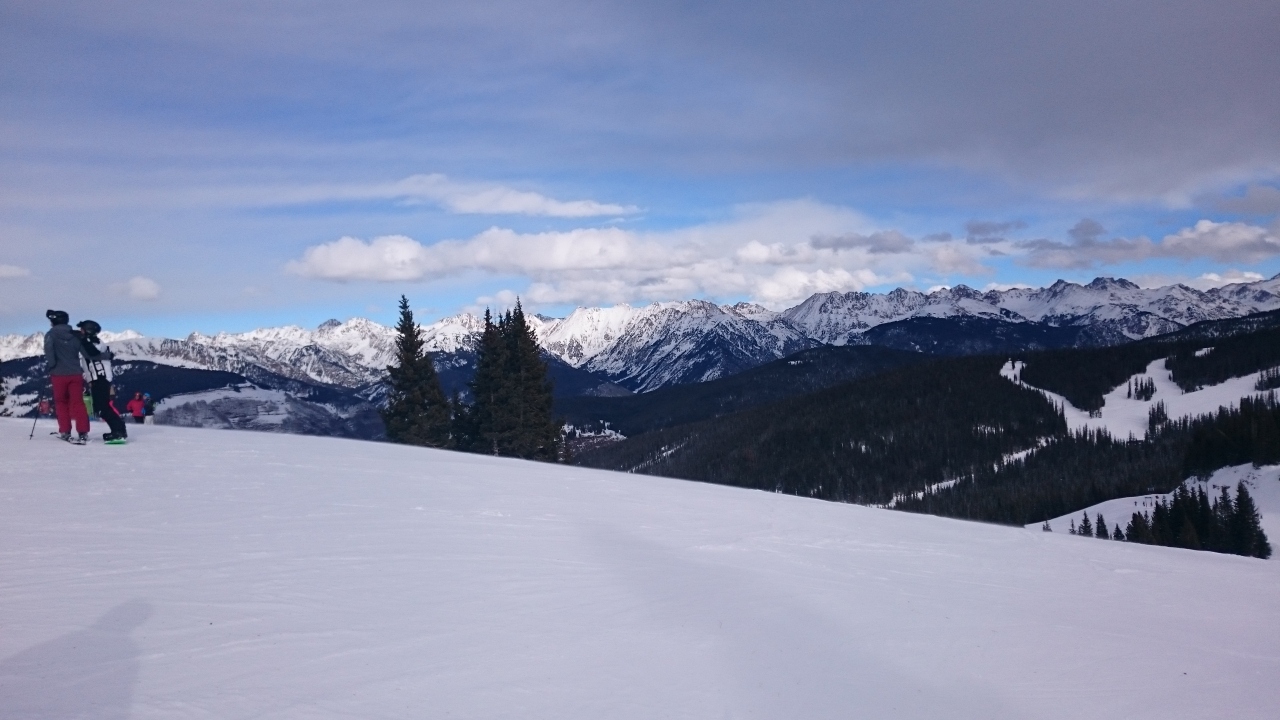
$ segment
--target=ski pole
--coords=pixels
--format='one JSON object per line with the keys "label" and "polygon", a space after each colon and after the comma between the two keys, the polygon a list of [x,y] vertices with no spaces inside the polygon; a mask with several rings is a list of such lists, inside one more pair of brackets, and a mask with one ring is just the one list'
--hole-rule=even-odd
{"label": "ski pole", "polygon": [[35,427],[38,420],[40,416],[40,403],[41,397],[38,395],[35,410],[35,416],[33,419],[33,423],[30,435],[29,436],[29,440],[33,439]]}

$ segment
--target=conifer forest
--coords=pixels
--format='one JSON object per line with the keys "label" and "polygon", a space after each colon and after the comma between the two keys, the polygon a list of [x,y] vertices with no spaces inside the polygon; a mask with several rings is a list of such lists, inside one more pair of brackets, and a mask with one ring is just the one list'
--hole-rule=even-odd
{"label": "conifer forest", "polygon": [[[934,357],[915,363],[903,363],[819,389],[689,422],[644,429],[622,441],[596,446],[574,459],[588,466],[727,484],[836,501],[887,506],[900,510],[1014,525],[1034,524],[1112,499],[1156,493],[1173,495],[1148,516],[1115,519],[1100,529],[1095,518],[1082,523],[1092,536],[1264,557],[1271,551],[1246,488],[1241,486],[1234,497],[1199,498],[1183,482],[1236,464],[1280,464],[1280,404],[1272,393],[1280,359],[1280,327],[1254,324],[1220,324],[1213,332],[1194,326],[1185,332],[1121,346],[1032,352],[1011,356]],[[1169,418],[1166,405],[1146,371],[1161,358],[1174,383],[1185,393],[1260,371],[1256,395],[1192,417]],[[1068,430],[1061,408],[1035,388],[1058,392],[1076,407],[1098,416],[1106,394],[1118,387],[1123,398],[1150,403],[1145,437],[1117,437],[1102,429]],[[1000,377],[999,369],[1010,359],[1022,359],[1021,386]]]}

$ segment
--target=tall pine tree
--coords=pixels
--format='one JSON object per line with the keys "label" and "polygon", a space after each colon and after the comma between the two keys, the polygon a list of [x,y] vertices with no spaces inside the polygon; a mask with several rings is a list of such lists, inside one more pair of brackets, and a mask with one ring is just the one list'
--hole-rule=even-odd
{"label": "tall pine tree", "polygon": [[389,441],[442,448],[452,447],[450,405],[445,397],[431,358],[426,352],[420,329],[415,322],[406,297],[402,295],[399,305],[400,313],[396,340],[397,364],[388,366],[389,384],[387,407],[381,412]]}
{"label": "tall pine tree", "polygon": [[552,415],[552,388],[540,350],[518,300],[516,308],[504,314],[494,323],[490,312],[486,310],[484,331],[479,342],[476,374],[471,384],[473,405],[464,412],[458,413],[468,449],[482,453],[554,461],[559,457],[560,429]]}

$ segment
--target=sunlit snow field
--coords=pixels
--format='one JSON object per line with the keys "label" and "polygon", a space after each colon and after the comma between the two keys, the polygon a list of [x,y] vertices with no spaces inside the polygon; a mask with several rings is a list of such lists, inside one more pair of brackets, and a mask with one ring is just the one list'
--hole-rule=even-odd
{"label": "sunlit snow field", "polygon": [[16,718],[1275,718],[1280,710],[1280,562],[1080,538],[693,483],[362,442],[250,432],[131,426],[130,446],[66,446],[22,421],[2,420],[0,435],[0,717]]}

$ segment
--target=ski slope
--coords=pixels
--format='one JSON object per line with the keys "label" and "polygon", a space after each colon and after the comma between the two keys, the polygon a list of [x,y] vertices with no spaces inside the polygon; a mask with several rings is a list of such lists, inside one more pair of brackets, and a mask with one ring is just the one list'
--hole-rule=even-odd
{"label": "ski slope", "polygon": [[[1214,413],[1221,407],[1238,406],[1241,398],[1265,395],[1274,391],[1256,391],[1256,386],[1263,373],[1259,371],[1185,393],[1173,380],[1165,365],[1166,357],[1150,362],[1144,372],[1134,375],[1104,395],[1104,404],[1096,417],[1090,416],[1088,411],[1077,408],[1061,395],[1023,382],[1021,376],[1025,363],[1021,361],[1009,361],[1001,368],[1000,375],[1023,387],[1041,392],[1050,402],[1061,407],[1069,430],[1074,433],[1086,429],[1105,430],[1114,437],[1145,439],[1148,433],[1150,410],[1158,403],[1164,402],[1167,416],[1172,420]],[[1156,388],[1150,401],[1127,397],[1130,383],[1140,379],[1150,379]]]}
{"label": "ski slope", "polygon": [[1276,718],[1280,708],[1280,562],[1085,539],[696,483],[338,439],[155,426],[131,427],[131,445],[68,447],[21,421],[0,419],[0,715],[6,718],[257,719],[294,718],[716,718]]}
{"label": "ski slope", "polygon": [[[1280,465],[1256,467],[1248,464],[1218,469],[1206,480],[1191,478],[1184,483],[1189,488],[1203,488],[1213,499],[1218,497],[1222,487],[1227,487],[1234,499],[1238,483],[1245,483],[1262,517],[1261,526],[1274,547],[1280,549]],[[1112,531],[1117,524],[1125,530],[1134,512],[1150,514],[1160,500],[1171,501],[1173,494],[1154,494],[1114,499],[1049,520],[1051,529],[1056,532],[1067,532],[1072,522],[1079,523],[1085,511],[1093,521],[1100,512]],[[1030,529],[1040,529],[1040,522],[1025,526]],[[1272,556],[1272,561],[1280,561],[1280,551]]]}

